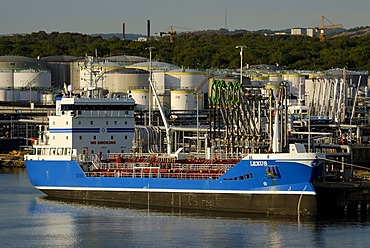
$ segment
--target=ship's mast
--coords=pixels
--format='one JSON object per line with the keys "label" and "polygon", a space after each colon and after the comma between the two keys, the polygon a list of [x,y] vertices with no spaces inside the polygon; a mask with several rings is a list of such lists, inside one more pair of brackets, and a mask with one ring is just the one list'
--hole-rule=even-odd
{"label": "ship's mast", "polygon": [[91,95],[91,97],[94,97],[94,91],[98,91],[99,96],[100,94],[100,90],[104,89],[103,88],[102,86],[98,86],[98,81],[102,79],[105,73],[105,71],[101,71],[94,69],[93,62],[94,64],[94,57],[92,56],[87,56],[86,54],[85,62],[85,66],[84,67],[87,72],[85,75],[89,77],[87,79],[83,79],[87,85],[84,89],[87,93]]}

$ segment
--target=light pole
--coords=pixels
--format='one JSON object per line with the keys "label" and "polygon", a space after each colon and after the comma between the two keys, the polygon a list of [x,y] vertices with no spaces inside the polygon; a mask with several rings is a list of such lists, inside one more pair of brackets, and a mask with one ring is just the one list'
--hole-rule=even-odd
{"label": "light pole", "polygon": [[152,96],[150,82],[151,84],[152,78],[152,50],[156,48],[154,47],[147,47],[149,48],[145,48],[149,50],[149,74],[150,72],[149,79],[149,97],[148,101],[149,117],[149,126],[151,126],[151,100]]}
{"label": "light pole", "polygon": [[196,123],[197,127],[197,153],[199,153],[199,98],[198,100],[199,96],[197,92],[196,97],[196,119],[197,125]]}
{"label": "light pole", "polygon": [[243,49],[247,47],[242,45],[237,45],[239,46],[236,46],[236,48],[240,48],[240,83],[242,83],[243,75],[242,77],[243,71]]}
{"label": "light pole", "polygon": [[13,120],[12,122],[13,117],[11,113],[10,120],[10,137],[13,138]]}
{"label": "light pole", "polygon": [[15,62],[11,62],[12,70],[12,110],[13,110],[11,115],[10,118],[11,116],[10,127],[10,135],[12,139],[13,137],[13,123],[12,118],[13,120],[13,115],[15,112],[15,96],[14,92],[15,84],[15,75],[14,70],[15,70],[14,68],[16,64]]}

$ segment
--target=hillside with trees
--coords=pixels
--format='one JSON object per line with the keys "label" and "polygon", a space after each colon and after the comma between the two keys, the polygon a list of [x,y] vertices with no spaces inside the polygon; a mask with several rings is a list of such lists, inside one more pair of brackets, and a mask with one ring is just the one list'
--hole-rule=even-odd
{"label": "hillside with trees", "polygon": [[118,55],[128,55],[149,57],[148,47],[156,47],[152,55],[154,60],[172,63],[185,68],[203,69],[218,68],[228,68],[235,69],[240,67],[239,49],[235,49],[238,44],[247,46],[244,51],[244,60],[246,64],[277,64],[288,69],[327,70],[326,69],[346,67],[351,70],[363,70],[370,71],[370,34],[366,34],[357,36],[339,35],[332,37],[325,42],[321,42],[315,37],[265,34],[258,32],[241,31],[232,33],[218,32],[197,32],[181,33],[175,36],[174,43],[170,43],[168,36],[154,39],[144,42],[125,40],[115,37],[104,39],[100,36],[93,36],[76,33],[63,33],[53,32],[49,34],[43,31],[31,33],[31,34],[0,36],[0,55],[18,55],[32,58],[59,55],[67,55],[81,57],[87,55],[94,55],[96,49],[99,57],[104,57]]}

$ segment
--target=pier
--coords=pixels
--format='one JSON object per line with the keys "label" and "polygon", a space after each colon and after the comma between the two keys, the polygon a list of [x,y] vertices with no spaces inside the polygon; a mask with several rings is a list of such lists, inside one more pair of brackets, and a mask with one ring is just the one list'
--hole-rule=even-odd
{"label": "pier", "polygon": [[315,189],[317,193],[317,206],[319,214],[341,215],[346,213],[348,216],[352,216],[365,215],[370,212],[370,181],[359,181],[357,182],[317,182],[313,184]]}

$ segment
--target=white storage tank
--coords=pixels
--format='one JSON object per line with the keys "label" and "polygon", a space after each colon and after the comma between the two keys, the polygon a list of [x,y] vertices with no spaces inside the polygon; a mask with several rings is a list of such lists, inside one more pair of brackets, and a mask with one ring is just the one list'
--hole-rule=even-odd
{"label": "white storage tank", "polygon": [[5,89],[0,89],[0,102],[8,101],[7,100],[7,90]]}
{"label": "white storage tank", "polygon": [[13,74],[11,70],[0,70],[0,87],[3,88],[12,87],[13,81]]}
{"label": "white storage tank", "polygon": [[[167,89],[168,88],[173,89],[191,89],[193,90],[197,88],[206,78],[203,72],[195,70],[189,69],[184,70],[182,69],[177,69],[179,70],[174,70],[166,72],[166,79],[165,77]],[[207,89],[207,86],[205,86],[204,89]]]}
{"label": "white storage tank", "polygon": [[26,69],[28,70],[16,70],[14,73],[14,88],[31,87],[47,88],[51,87],[51,75],[49,71],[39,71],[31,69]]}
{"label": "white storage tank", "polygon": [[63,86],[65,82],[69,84],[73,83],[72,82],[72,65],[73,61],[77,60],[79,58],[72,56],[58,55],[56,56],[50,56],[41,58],[39,62],[42,62],[48,69],[51,73],[51,77],[52,87],[64,88],[63,87]]}
{"label": "white storage tank", "polygon": [[150,92],[146,89],[140,89],[136,90],[132,90],[129,92],[129,96],[133,98],[135,101],[137,110],[141,110],[148,109],[149,93]]}
{"label": "white storage tank", "polygon": [[304,93],[304,88],[305,76],[301,74],[295,73],[291,73],[293,74],[283,74],[283,80],[289,82],[290,89],[290,93],[294,96],[300,98],[302,98]]}
{"label": "white storage tank", "polygon": [[[194,110],[197,108],[196,104],[196,95],[192,93],[195,92],[192,90],[171,90],[171,110]],[[198,100],[200,101],[198,102],[204,102],[202,101]]]}
{"label": "white storage tank", "polygon": [[151,63],[149,61],[143,62],[133,64],[125,67],[128,68],[133,68],[150,71],[151,68],[152,72],[159,71],[170,71],[176,69],[180,69],[180,67],[169,63],[164,62],[152,61],[152,63]]}
{"label": "white storage tank", "polygon": [[152,79],[157,92],[157,94],[165,94],[166,92],[166,84],[165,80],[166,80],[165,72],[163,71],[152,72]]}
{"label": "white storage tank", "polygon": [[279,93],[283,88],[283,86],[275,82],[271,82],[267,84],[266,84],[265,88],[267,91],[272,90],[273,96],[276,100],[277,99],[279,94],[281,93]]}
{"label": "white storage tank", "polygon": [[54,95],[51,93],[46,93],[41,95],[41,100],[42,104],[47,105],[55,104],[54,103]]}
{"label": "white storage tank", "polygon": [[80,81],[78,86],[77,89],[82,89],[89,86],[91,79],[93,80],[93,84],[94,84],[99,87],[105,88],[109,87],[106,85],[107,79],[107,75],[112,71],[117,71],[123,67],[123,66],[117,63],[110,62],[108,61],[94,62],[91,66],[89,65],[85,67],[85,61],[80,61],[78,62],[79,68],[79,79]]}
{"label": "white storage tank", "polygon": [[274,82],[280,82],[284,79],[283,78],[281,74],[277,74],[273,73],[275,74],[271,74],[267,75],[269,76],[269,81]]}
{"label": "white storage tank", "polygon": [[111,71],[104,74],[105,80],[104,87],[112,93],[119,93],[117,92],[125,93],[129,90],[137,89],[148,88],[149,84],[148,80],[149,76],[149,72],[142,70],[129,68],[125,68],[117,70]]}
{"label": "white storage tank", "polygon": [[263,86],[267,84],[269,80],[269,77],[267,76],[253,76],[251,80],[251,85],[254,86]]}

